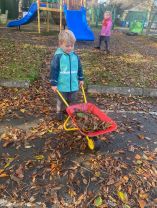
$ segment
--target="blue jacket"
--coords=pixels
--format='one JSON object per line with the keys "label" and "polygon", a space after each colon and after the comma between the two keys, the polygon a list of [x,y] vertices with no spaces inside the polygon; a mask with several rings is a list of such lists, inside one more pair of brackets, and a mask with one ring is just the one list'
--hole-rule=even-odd
{"label": "blue jacket", "polygon": [[57,86],[58,90],[61,92],[71,92],[78,91],[79,89],[79,81],[83,80],[83,75],[82,68],[79,57],[73,52],[72,52],[68,54],[64,52],[61,48],[58,48],[56,51],[51,63],[50,82],[52,86]]}

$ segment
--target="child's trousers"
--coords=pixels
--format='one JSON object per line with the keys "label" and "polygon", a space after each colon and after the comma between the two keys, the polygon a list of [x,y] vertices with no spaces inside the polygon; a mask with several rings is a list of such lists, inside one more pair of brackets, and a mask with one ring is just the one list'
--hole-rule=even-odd
{"label": "child's trousers", "polygon": [[[69,105],[74,104],[77,102],[78,92],[79,91],[76,91],[72,92],[61,92],[61,93]],[[66,106],[59,96],[57,96],[57,107],[56,105],[57,109],[57,113],[63,113],[65,110],[67,106]]]}
{"label": "child's trousers", "polygon": [[98,46],[99,48],[101,46],[101,42],[104,41],[105,43],[106,51],[110,51],[109,50],[110,36],[101,36],[100,34],[99,38],[99,42]]}

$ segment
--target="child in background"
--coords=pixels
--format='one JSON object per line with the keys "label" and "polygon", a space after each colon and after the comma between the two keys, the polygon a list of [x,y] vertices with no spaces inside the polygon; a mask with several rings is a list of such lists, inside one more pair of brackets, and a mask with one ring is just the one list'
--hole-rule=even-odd
{"label": "child in background", "polygon": [[99,43],[97,47],[96,48],[96,49],[100,49],[101,47],[101,42],[104,41],[105,43],[105,47],[106,47],[105,49],[107,54],[111,53],[110,52],[109,47],[111,32],[112,26],[112,20],[111,13],[110,11],[106,11],[104,14],[104,18],[102,23],[102,27],[99,37]]}
{"label": "child in background", "polygon": [[[51,63],[50,81],[52,90],[55,92],[58,90],[60,91],[65,99],[68,103],[69,104],[76,103],[77,93],[79,89],[79,85],[83,85],[83,73],[81,64],[80,59],[76,53],[74,51],[74,47],[76,40],[74,34],[69,30],[64,30],[59,33],[59,46],[55,53]],[[57,95],[57,118],[59,121],[63,120],[63,114],[65,109],[65,105],[59,97]]]}

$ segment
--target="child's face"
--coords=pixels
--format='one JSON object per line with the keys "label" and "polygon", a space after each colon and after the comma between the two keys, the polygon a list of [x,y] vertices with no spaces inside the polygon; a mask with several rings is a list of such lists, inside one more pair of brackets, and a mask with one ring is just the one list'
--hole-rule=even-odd
{"label": "child's face", "polygon": [[66,42],[62,44],[61,47],[65,53],[69,53],[68,54],[74,50],[74,43],[66,43]]}
{"label": "child's face", "polygon": [[104,16],[105,20],[106,19],[110,18],[110,14],[109,13],[105,13]]}

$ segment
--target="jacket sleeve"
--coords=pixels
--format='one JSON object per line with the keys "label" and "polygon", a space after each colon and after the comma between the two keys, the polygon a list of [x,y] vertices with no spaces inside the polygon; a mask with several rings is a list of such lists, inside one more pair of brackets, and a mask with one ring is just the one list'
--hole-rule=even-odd
{"label": "jacket sleeve", "polygon": [[112,21],[111,21],[107,24],[106,28],[106,32],[109,33],[111,31],[112,27]]}
{"label": "jacket sleeve", "polygon": [[50,84],[53,86],[57,86],[59,74],[60,68],[60,56],[59,55],[55,55],[51,61],[50,70],[51,68],[50,73]]}
{"label": "jacket sleeve", "polygon": [[84,80],[83,73],[82,66],[79,56],[78,59],[78,80],[80,81]]}

